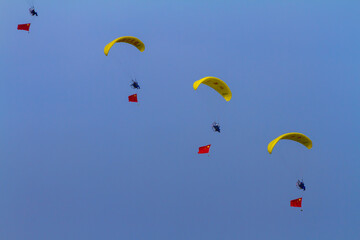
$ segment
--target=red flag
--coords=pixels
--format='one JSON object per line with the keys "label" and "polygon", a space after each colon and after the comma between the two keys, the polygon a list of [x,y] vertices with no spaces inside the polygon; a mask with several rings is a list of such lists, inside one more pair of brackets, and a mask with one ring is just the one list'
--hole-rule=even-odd
{"label": "red flag", "polygon": [[25,24],[19,24],[17,28],[18,30],[22,30],[29,31],[30,25],[32,23],[29,23]]}
{"label": "red flag", "polygon": [[209,153],[210,148],[211,144],[210,145],[206,145],[206,146],[199,147],[199,151],[198,154],[202,154]]}
{"label": "red flag", "polygon": [[291,200],[290,202],[290,206],[293,207],[302,207],[302,198],[298,198],[298,199]]}
{"label": "red flag", "polygon": [[137,95],[138,94],[135,94],[131,95],[129,97],[128,96],[129,102],[138,102]]}

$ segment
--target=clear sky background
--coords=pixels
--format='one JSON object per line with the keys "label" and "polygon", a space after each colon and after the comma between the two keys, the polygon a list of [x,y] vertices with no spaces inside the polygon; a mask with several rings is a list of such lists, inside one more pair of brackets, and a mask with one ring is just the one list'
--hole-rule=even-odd
{"label": "clear sky background", "polygon": [[[0,30],[0,239],[8,240],[121,239],[127,240],[238,239],[293,239],[360,239],[360,163],[359,159],[360,57],[360,1],[279,1],[210,1],[136,1],[132,0],[112,1],[53,1],[37,0],[33,2],[40,16],[32,18],[27,11],[32,2],[25,0],[1,0]],[[234,96],[229,103],[207,86],[201,86],[195,92],[191,83],[205,76],[216,76],[227,82]],[[266,146],[274,137],[293,131],[304,133],[314,141],[310,151],[296,142],[281,141],[270,156]],[[106,58],[103,47],[113,39],[125,35],[138,37],[146,44],[143,54],[131,45],[116,44]],[[136,92],[128,86],[133,76],[140,82],[139,104],[129,103],[126,97]],[[303,196],[303,212],[289,206],[289,200]],[[198,146],[212,144],[210,155],[197,155]],[[303,178],[308,190],[302,193],[294,186],[298,178]],[[17,24],[32,22],[30,33],[16,30]],[[220,121],[222,134],[211,132],[212,121]]]}

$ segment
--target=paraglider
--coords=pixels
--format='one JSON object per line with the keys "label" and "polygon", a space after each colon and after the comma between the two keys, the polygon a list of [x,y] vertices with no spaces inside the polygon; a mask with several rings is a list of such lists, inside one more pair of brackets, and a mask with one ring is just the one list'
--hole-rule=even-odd
{"label": "paraglider", "polygon": [[29,11],[32,16],[38,16],[38,14],[35,10],[34,7],[30,7],[32,8],[29,8]]}
{"label": "paraglider", "polygon": [[[105,46],[104,49],[104,53],[107,57],[110,50],[116,42],[117,43],[121,43],[121,42],[133,45],[134,46],[141,52],[142,52],[145,50],[145,46],[143,42],[139,39],[135,37],[129,36],[122,36],[124,37],[117,38],[112,41]],[[129,96],[128,97],[129,102],[138,102],[137,95],[138,94],[133,94]],[[136,79],[134,81],[133,79],[130,85],[133,89],[140,89],[140,87]]]}
{"label": "paraglider", "polygon": [[284,139],[289,140],[295,141],[300,143],[309,149],[313,148],[312,147],[312,142],[308,137],[303,134],[294,132],[290,133],[287,133],[280,136],[271,141],[268,145],[268,150],[269,154],[271,154],[273,149],[278,142],[279,141]]}
{"label": "paraglider", "polygon": [[212,124],[212,128],[214,132],[219,132],[220,134],[220,127],[219,123],[215,122]]}
{"label": "paraglider", "polygon": [[304,191],[306,190],[306,188],[302,179],[301,182],[299,179],[296,184],[297,188]]}
{"label": "paraglider", "polygon": [[[193,85],[193,89],[196,90],[198,89],[199,85],[203,84],[208,86],[213,89],[223,97],[226,101],[230,101],[232,97],[232,94],[230,89],[226,83],[222,80],[218,78],[214,77],[208,76],[194,82]],[[215,121],[212,125],[212,130],[219,133],[221,132],[220,127],[220,125],[216,122]],[[209,151],[210,145],[208,145],[199,148],[199,154],[204,153],[208,153]]]}
{"label": "paraglider", "polygon": [[129,36],[125,36],[118,38],[112,41],[105,46],[104,50],[104,54],[107,56],[110,50],[115,43],[122,42],[130,44],[136,47],[139,51],[143,52],[145,50],[145,46],[143,42],[139,39],[135,37]]}
{"label": "paraglider", "polygon": [[230,89],[225,82],[218,78],[214,77],[206,77],[204,78],[203,78],[194,82],[193,85],[194,91],[195,89],[196,91],[200,84],[204,84],[212,88],[220,94],[226,101],[230,101],[232,97],[232,94]]}
{"label": "paraglider", "polygon": [[129,85],[134,89],[140,89],[140,87],[137,81],[135,80],[137,79],[131,81],[133,82]]}

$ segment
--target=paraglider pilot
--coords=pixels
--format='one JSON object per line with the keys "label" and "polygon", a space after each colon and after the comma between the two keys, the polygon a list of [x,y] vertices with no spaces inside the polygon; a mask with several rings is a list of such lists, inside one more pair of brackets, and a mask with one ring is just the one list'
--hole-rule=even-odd
{"label": "paraglider pilot", "polygon": [[214,122],[212,125],[212,128],[214,132],[219,132],[220,134],[220,125],[218,123]]}
{"label": "paraglider pilot", "polygon": [[301,182],[299,179],[296,184],[297,188],[304,191],[306,190],[306,188],[302,179]]}
{"label": "paraglider pilot", "polygon": [[132,81],[132,82],[130,86],[134,89],[140,89],[140,87],[137,81],[135,80],[137,79],[133,80]]}
{"label": "paraglider pilot", "polygon": [[32,16],[38,16],[38,14],[35,10],[34,7],[30,7],[32,8],[29,8],[29,11]]}

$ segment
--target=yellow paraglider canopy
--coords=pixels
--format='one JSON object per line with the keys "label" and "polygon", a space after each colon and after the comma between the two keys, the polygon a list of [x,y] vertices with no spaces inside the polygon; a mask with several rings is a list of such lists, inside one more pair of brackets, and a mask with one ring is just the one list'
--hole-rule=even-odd
{"label": "yellow paraglider canopy", "polygon": [[290,133],[287,133],[280,136],[271,141],[268,145],[268,151],[271,155],[273,149],[277,143],[279,141],[283,139],[296,141],[302,144],[309,149],[313,148],[312,147],[312,142],[308,137],[303,134],[294,132]]}
{"label": "yellow paraglider canopy", "polygon": [[143,52],[145,50],[145,46],[143,42],[137,38],[136,37],[128,36],[125,36],[118,38],[112,41],[105,46],[104,51],[105,55],[107,56],[109,52],[109,51],[115,43],[120,42],[122,42],[130,44],[136,47],[139,51]]}
{"label": "yellow paraglider canopy", "polygon": [[226,101],[230,101],[232,97],[232,94],[230,89],[225,82],[218,78],[214,77],[206,77],[204,78],[203,78],[194,82],[193,85],[194,91],[195,89],[196,91],[200,84],[204,84],[212,88],[218,92],[220,94],[221,94]]}

